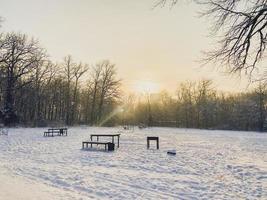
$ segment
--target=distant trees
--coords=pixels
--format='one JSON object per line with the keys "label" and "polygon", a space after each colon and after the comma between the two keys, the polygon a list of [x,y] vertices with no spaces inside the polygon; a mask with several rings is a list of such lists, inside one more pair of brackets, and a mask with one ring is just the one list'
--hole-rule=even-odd
{"label": "distant trees", "polygon": [[[186,82],[179,85],[176,96],[169,95],[166,91],[158,94],[152,94],[149,103],[146,99],[139,101],[135,99],[135,103],[130,103],[131,107],[130,110],[126,109],[121,115],[126,123],[136,124],[143,123],[149,124],[148,116],[150,115],[153,120],[152,126],[167,126],[189,128],[217,129],[240,130],[252,130],[263,131],[267,129],[266,125],[266,107],[267,89],[263,84],[259,84],[255,89],[247,93],[238,93],[228,94],[216,91],[213,87],[211,80],[203,80],[198,82]],[[147,110],[149,105],[152,110]]]}
{"label": "distant trees", "polygon": [[91,94],[92,97],[91,102],[91,114],[90,112],[91,119],[90,119],[93,124],[97,122],[97,102],[99,98],[98,99],[99,94],[99,90],[101,82],[102,66],[99,62],[93,69],[92,76],[90,80],[89,79],[90,83],[89,82],[90,87],[88,89],[88,93]]}
{"label": "distant trees", "polygon": [[[33,104],[30,105],[31,109],[31,113],[30,115],[33,120],[33,124],[37,126],[38,125],[45,119],[44,114],[42,111],[42,106],[44,105],[45,93],[45,89],[50,82],[54,75],[56,66],[50,61],[48,60],[44,60],[38,64],[34,70],[33,75],[33,80],[31,85],[29,85],[29,88],[32,92],[32,96],[26,97],[29,98],[35,104],[31,105]],[[22,101],[28,102],[26,100],[26,99]]]}
{"label": "distant trees", "polygon": [[116,77],[116,73],[115,65],[111,63],[107,59],[98,63],[93,67],[91,75],[88,84],[88,90],[87,92],[90,97],[91,104],[90,111],[90,116],[91,116],[90,120],[92,124],[97,124],[104,118],[107,113],[105,112],[111,112],[112,108],[116,107],[116,102],[119,102],[120,98],[119,99],[120,93],[120,87],[121,81]]}
{"label": "distant trees", "polygon": [[76,121],[78,117],[77,112],[78,104],[79,96],[78,98],[79,93],[78,89],[79,83],[80,78],[87,72],[89,68],[87,64],[79,63],[75,63],[70,55],[68,55],[68,56],[64,58],[64,61],[62,65],[63,71],[62,77],[65,79],[66,83],[66,93],[65,97],[66,103],[65,101],[66,107],[69,109],[66,109],[66,123],[67,125],[71,125],[76,122]]}
{"label": "distant trees", "polygon": [[202,80],[198,82],[186,82],[179,85],[174,96],[166,91],[156,94],[146,94],[142,97],[131,95],[122,98],[121,81],[117,76],[117,72],[114,64],[107,60],[103,60],[90,67],[85,63],[75,61],[71,55],[66,56],[62,62],[56,63],[50,61],[45,51],[36,40],[19,33],[1,33],[0,38],[0,119],[8,126],[18,123],[24,125],[37,126],[58,125],[65,124],[70,125],[81,124],[96,125],[137,124],[142,123],[151,126],[167,126],[191,128],[243,130],[254,130],[263,131],[267,129],[266,123],[267,109],[267,87],[261,83],[252,91],[245,93],[237,93],[231,94],[219,92],[215,90],[210,80]]}
{"label": "distant trees", "polygon": [[66,95],[65,99],[66,101],[66,105],[68,109],[66,111],[66,124],[68,125],[70,124],[71,108],[71,95],[70,97],[71,89],[71,82],[72,82],[74,77],[73,70],[76,64],[77,63],[73,63],[72,58],[69,54],[68,56],[64,58],[64,61],[62,65],[63,65],[64,77],[66,81]]}
{"label": "distant trees", "polygon": [[[106,60],[100,62],[94,67],[90,69],[88,65],[81,62],[75,62],[71,55],[65,57],[61,63],[54,63],[49,60],[45,50],[39,44],[37,40],[27,37],[27,35],[19,33],[4,33],[0,35],[0,117],[2,122],[8,126],[18,123],[35,126],[44,126],[50,124],[65,124],[70,125],[82,123],[89,124],[97,124],[116,108],[120,100],[120,81],[117,77],[115,65]],[[104,123],[110,123],[112,119],[108,119]]]}
{"label": "distant trees", "polygon": [[89,70],[89,66],[80,62],[81,63],[77,64],[73,71],[74,75],[74,88],[72,101],[71,114],[71,121],[75,123],[79,122],[81,118],[80,111],[81,113],[81,105],[79,105],[80,97],[80,93],[79,89],[80,81],[81,77]]}
{"label": "distant trees", "polygon": [[[259,62],[265,58],[266,51],[267,29],[267,2],[263,0],[252,1],[248,0],[192,0],[197,4],[201,5],[203,9],[201,15],[210,18],[212,30],[212,35],[218,36],[217,46],[212,51],[206,52],[205,62],[214,62],[220,66],[225,68],[230,72],[245,72],[251,77],[252,73],[257,66]],[[265,129],[266,113],[266,87],[260,83],[258,88],[251,92],[243,94],[218,94],[218,92],[210,90],[209,83],[202,82],[197,90],[193,89],[191,85],[182,85],[180,89],[177,104],[177,119],[183,127],[213,128],[215,127],[228,129],[257,130],[261,131]],[[180,0],[157,0],[155,6],[165,6],[167,3],[174,7]],[[263,73],[261,79],[266,80],[266,73]],[[182,113],[183,117],[179,117],[178,113]]]}
{"label": "distant trees", "polygon": [[[193,117],[194,109],[193,105],[194,103],[194,96],[193,96],[195,91],[194,90],[195,84],[190,82],[186,82],[188,83],[182,83],[178,89],[177,100],[177,108],[178,114],[177,112],[176,119],[177,123],[175,123],[180,125],[178,126],[183,126],[187,128],[192,127],[194,126],[193,121],[194,123],[194,115]],[[182,118],[180,118],[180,116],[185,116]]]}
{"label": "distant trees", "polygon": [[266,106],[267,94],[267,90],[266,86],[261,83],[260,82],[258,86],[251,94],[251,100],[253,103],[252,107],[252,111],[254,114],[254,119],[256,122],[255,126],[258,127],[259,132],[260,131],[263,131],[266,127],[265,128],[266,116]]}

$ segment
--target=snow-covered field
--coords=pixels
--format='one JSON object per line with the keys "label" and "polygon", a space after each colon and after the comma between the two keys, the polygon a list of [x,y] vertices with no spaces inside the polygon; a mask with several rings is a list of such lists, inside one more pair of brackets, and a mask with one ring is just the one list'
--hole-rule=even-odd
{"label": "snow-covered field", "polygon": [[[136,128],[134,132],[124,131],[120,128],[103,128],[75,127],[69,129],[68,137],[56,137],[46,138],[42,136],[45,129],[37,128],[19,128],[9,129],[9,136],[0,135],[0,199],[7,200],[17,199],[21,200],[42,199],[127,199],[267,199],[267,134],[251,132],[216,131],[186,129],[164,128],[151,128],[140,130]],[[95,151],[87,151],[81,150],[81,142],[89,139],[90,134],[97,133],[101,134],[108,133],[116,133],[121,130],[121,147],[113,152]],[[146,149],[146,136],[160,136],[160,149]],[[177,156],[166,155],[167,150],[176,149]]]}

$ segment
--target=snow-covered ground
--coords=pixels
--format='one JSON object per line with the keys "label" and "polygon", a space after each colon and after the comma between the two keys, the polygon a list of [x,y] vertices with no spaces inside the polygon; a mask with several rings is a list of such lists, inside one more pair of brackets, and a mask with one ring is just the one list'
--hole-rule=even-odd
{"label": "snow-covered ground", "polygon": [[[69,129],[68,137],[53,137],[49,138],[43,137],[43,132],[47,129],[35,128],[18,128],[10,129],[8,136],[0,135],[0,199],[7,200],[20,199],[54,199],[142,199],[267,199],[267,134],[251,132],[218,131],[166,128],[151,128],[140,130],[136,128],[134,132],[124,131],[120,128],[104,128],[74,127]],[[90,134],[116,133],[121,130],[121,147],[113,152],[95,151],[87,151],[81,150],[81,142],[89,139]],[[160,149],[146,149],[146,136],[160,136]],[[168,155],[166,151],[176,149],[176,156]]]}

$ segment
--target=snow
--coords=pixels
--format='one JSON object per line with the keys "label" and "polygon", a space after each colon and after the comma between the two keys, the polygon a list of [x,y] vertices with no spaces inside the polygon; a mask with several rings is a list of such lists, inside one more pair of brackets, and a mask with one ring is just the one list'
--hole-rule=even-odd
{"label": "snow", "polygon": [[[69,135],[65,137],[43,137],[44,128],[10,128],[7,135],[0,135],[0,200],[28,199],[267,199],[267,134],[252,132],[222,131],[169,128],[148,128],[140,130],[136,128],[130,131],[119,128],[73,127],[68,130]],[[88,140],[91,134],[117,133],[121,132],[120,148],[112,152],[105,152],[100,149],[89,151],[81,150],[82,141]],[[146,150],[146,136],[158,136],[160,141],[160,149],[156,151],[156,144],[151,142],[152,149]],[[176,150],[176,156],[171,156],[167,154],[167,150]]]}

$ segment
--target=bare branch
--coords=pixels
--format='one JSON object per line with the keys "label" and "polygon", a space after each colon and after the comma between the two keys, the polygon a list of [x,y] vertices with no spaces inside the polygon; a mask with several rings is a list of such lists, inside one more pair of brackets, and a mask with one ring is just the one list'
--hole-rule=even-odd
{"label": "bare branch", "polygon": [[[205,52],[205,62],[214,62],[219,63],[221,66],[229,68],[229,72],[237,72],[244,71],[250,75],[256,68],[258,63],[263,59],[266,46],[267,32],[267,0],[261,0],[253,1],[247,0],[192,0],[196,3],[200,5],[205,9],[202,13],[202,16],[209,17],[212,21],[212,34],[215,34],[219,39],[217,42],[217,46],[214,50]],[[172,5],[177,4],[178,0],[160,0],[157,5],[165,6],[168,1]]]}

